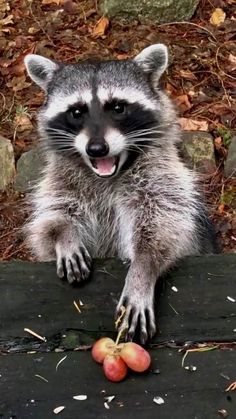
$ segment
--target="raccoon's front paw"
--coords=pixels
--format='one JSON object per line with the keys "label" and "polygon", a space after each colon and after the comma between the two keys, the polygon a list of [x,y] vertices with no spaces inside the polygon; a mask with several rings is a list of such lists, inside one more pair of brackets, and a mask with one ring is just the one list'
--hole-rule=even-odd
{"label": "raccoon's front paw", "polygon": [[68,247],[63,246],[63,243],[57,243],[56,247],[57,263],[57,274],[59,278],[65,278],[70,284],[81,281],[85,280],[89,277],[90,273],[91,265],[92,260],[87,250],[84,246],[67,248]]}
{"label": "raccoon's front paw", "polygon": [[125,286],[119,301],[116,312],[116,316],[119,317],[120,313],[122,312],[121,308],[125,306],[125,313],[121,323],[118,327],[118,330],[127,330],[125,337],[127,341],[133,340],[135,334],[137,329],[139,330],[141,343],[144,345],[148,338],[152,338],[156,332],[155,316],[154,312],[153,297],[153,292],[143,294],[138,292],[126,290],[126,286]]}

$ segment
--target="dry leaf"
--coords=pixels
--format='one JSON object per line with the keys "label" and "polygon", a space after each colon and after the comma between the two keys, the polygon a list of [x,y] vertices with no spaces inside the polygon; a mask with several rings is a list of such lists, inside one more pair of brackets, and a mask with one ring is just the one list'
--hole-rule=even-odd
{"label": "dry leaf", "polygon": [[49,5],[54,3],[55,4],[59,6],[59,5],[63,5],[65,0],[42,0],[42,5]]}
{"label": "dry leaf", "polygon": [[29,117],[27,115],[23,114],[18,114],[20,115],[16,115],[14,119],[14,122],[17,127],[17,131],[19,132],[23,132],[27,130],[32,130],[33,126],[31,122]]}
{"label": "dry leaf", "polygon": [[179,122],[181,127],[183,130],[192,131],[208,131],[208,122],[204,120],[196,120],[189,118],[179,118]]}
{"label": "dry leaf", "polygon": [[174,101],[176,105],[181,111],[181,112],[185,112],[185,111],[190,109],[192,105],[190,103],[187,95],[185,94],[178,96],[174,99]]}
{"label": "dry leaf", "polygon": [[227,66],[228,70],[228,71],[232,72],[230,71],[235,71],[236,69],[236,56],[234,56],[234,55],[230,53],[228,59],[228,60],[230,64]]}
{"label": "dry leaf", "polygon": [[20,91],[31,86],[32,83],[26,82],[26,80],[25,76],[22,76],[18,77],[13,77],[7,84],[6,83],[7,87],[12,88],[13,91],[16,92]]}
{"label": "dry leaf", "polygon": [[216,8],[212,14],[210,19],[210,23],[215,26],[218,26],[224,22],[225,20],[226,15],[224,11],[220,8]]}
{"label": "dry leaf", "polygon": [[126,53],[120,53],[116,55],[117,60],[123,60],[128,59],[133,55],[129,53],[130,54]]}
{"label": "dry leaf", "polygon": [[189,70],[180,70],[179,73],[179,75],[183,78],[190,80],[194,80],[193,81],[197,80],[197,77]]}
{"label": "dry leaf", "polygon": [[220,204],[218,207],[218,212],[219,214],[223,214],[225,208],[225,204]]}
{"label": "dry leaf", "polygon": [[217,137],[214,139],[214,143],[216,150],[220,150],[220,149],[222,146],[222,139],[221,137]]}
{"label": "dry leaf", "polygon": [[9,25],[7,24],[11,24],[15,23],[13,21],[13,15],[9,15],[3,19],[0,20],[0,26]]}
{"label": "dry leaf", "polygon": [[109,19],[103,16],[104,17],[101,17],[94,27],[92,32],[92,36],[95,38],[102,37],[105,33],[105,32],[109,25]]}

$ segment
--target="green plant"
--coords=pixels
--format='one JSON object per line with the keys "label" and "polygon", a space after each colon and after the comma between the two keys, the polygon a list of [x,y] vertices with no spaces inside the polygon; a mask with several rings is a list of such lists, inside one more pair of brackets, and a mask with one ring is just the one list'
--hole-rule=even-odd
{"label": "green plant", "polygon": [[223,140],[223,144],[227,147],[229,146],[231,141],[232,137],[230,130],[225,127],[219,127],[217,130],[217,131],[219,135],[222,139]]}

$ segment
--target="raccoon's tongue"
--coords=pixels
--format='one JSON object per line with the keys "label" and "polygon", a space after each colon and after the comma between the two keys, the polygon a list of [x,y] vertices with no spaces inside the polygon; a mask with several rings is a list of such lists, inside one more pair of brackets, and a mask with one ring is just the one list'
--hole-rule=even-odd
{"label": "raccoon's tongue", "polygon": [[105,158],[98,158],[93,161],[93,165],[96,170],[97,173],[101,176],[105,176],[113,174],[115,170],[116,166],[116,161],[115,157],[107,157]]}

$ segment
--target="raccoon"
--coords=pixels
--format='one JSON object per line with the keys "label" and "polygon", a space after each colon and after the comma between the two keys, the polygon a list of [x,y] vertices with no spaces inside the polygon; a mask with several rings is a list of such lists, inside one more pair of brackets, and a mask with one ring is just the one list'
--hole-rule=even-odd
{"label": "raccoon", "polygon": [[178,154],[178,143],[181,137],[175,111],[170,100],[160,87],[159,80],[168,65],[168,51],[164,44],[155,44],[146,48],[133,59],[118,61],[84,62],[73,64],[62,64],[34,54],[26,56],[25,63],[29,75],[46,93],[45,103],[39,113],[38,120],[41,147],[45,160],[44,171],[32,198],[33,214],[27,225],[28,238],[31,249],[40,261],[56,260],[58,277],[67,279],[69,283],[84,281],[89,277],[92,259],[96,257],[118,257],[129,261],[129,268],[117,308],[117,315],[124,305],[126,310],[121,326],[127,330],[127,339],[132,340],[136,332],[143,344],[156,333],[156,325],[154,311],[154,288],[158,278],[185,256],[217,252],[213,228],[207,217],[202,199],[197,190],[195,175],[183,163]]}

